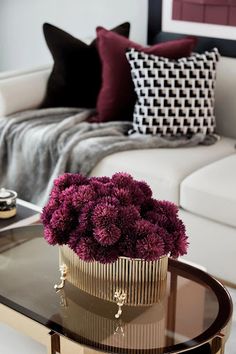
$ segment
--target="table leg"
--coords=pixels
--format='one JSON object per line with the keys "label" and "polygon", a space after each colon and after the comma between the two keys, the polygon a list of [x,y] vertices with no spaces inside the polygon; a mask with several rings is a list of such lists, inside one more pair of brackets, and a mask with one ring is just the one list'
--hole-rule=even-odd
{"label": "table leg", "polygon": [[56,333],[52,332],[50,333],[51,337],[51,351],[48,351],[50,352],[46,354],[55,354],[60,353],[60,336]]}
{"label": "table leg", "polygon": [[224,354],[224,346],[225,348],[224,340],[224,336],[219,335],[215,337],[212,341],[211,348],[212,354]]}

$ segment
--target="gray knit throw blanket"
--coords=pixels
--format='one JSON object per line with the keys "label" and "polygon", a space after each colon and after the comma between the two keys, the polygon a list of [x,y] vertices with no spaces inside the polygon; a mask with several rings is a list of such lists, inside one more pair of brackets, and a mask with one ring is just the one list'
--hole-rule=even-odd
{"label": "gray knit throw blanket", "polygon": [[176,139],[167,139],[153,136],[133,135],[129,137],[126,132],[133,127],[131,123],[122,121],[102,123],[87,123],[87,118],[94,112],[90,110],[66,108],[51,108],[53,109],[32,110],[19,113],[8,117],[0,118],[0,186],[12,189],[18,192],[19,197],[42,206],[46,203],[54,180],[57,176],[65,172],[79,172],[87,176],[99,161],[106,156],[121,151],[137,149],[164,148],[191,147],[199,144],[212,145],[217,139],[213,136],[206,137],[201,134],[196,135],[189,139],[182,138]]}

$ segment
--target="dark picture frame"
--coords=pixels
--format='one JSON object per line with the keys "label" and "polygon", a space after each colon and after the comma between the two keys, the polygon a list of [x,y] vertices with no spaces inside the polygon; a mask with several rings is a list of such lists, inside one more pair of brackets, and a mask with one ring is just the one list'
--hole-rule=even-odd
{"label": "dark picture frame", "polygon": [[[185,37],[189,33],[178,34],[180,33],[162,32],[162,3],[168,0],[149,0],[148,3],[149,8],[148,9],[148,44],[152,45],[152,44],[169,40]],[[236,40],[216,38],[210,37],[196,36],[198,39],[198,44],[195,50],[201,53],[207,50],[211,50],[212,48],[217,47],[222,56],[232,57],[235,58],[236,56]]]}

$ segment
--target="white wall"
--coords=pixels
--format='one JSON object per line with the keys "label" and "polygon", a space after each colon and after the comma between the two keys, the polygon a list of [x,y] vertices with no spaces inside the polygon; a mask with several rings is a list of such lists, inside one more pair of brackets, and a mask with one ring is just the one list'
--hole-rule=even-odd
{"label": "white wall", "polygon": [[131,21],[131,38],[141,43],[146,43],[147,23],[147,0],[0,0],[0,71],[8,70],[23,69],[46,64],[52,60],[45,44],[42,32],[42,25],[45,21],[51,23],[69,32],[76,37],[83,38],[95,36],[95,26],[100,25],[110,28],[125,21]]}

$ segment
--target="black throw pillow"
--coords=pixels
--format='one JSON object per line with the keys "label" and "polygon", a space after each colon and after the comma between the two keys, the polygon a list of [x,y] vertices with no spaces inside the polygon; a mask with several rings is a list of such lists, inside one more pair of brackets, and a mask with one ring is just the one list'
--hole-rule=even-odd
{"label": "black throw pillow", "polygon": [[[43,30],[46,42],[54,60],[54,65],[48,81],[46,95],[40,108],[57,107],[75,107],[92,108],[96,107],[96,101],[101,85],[101,72],[102,70],[100,58],[98,53],[95,39],[88,45],[64,31],[46,22],[43,26]],[[124,36],[129,37],[130,23],[124,23],[110,30]]]}

